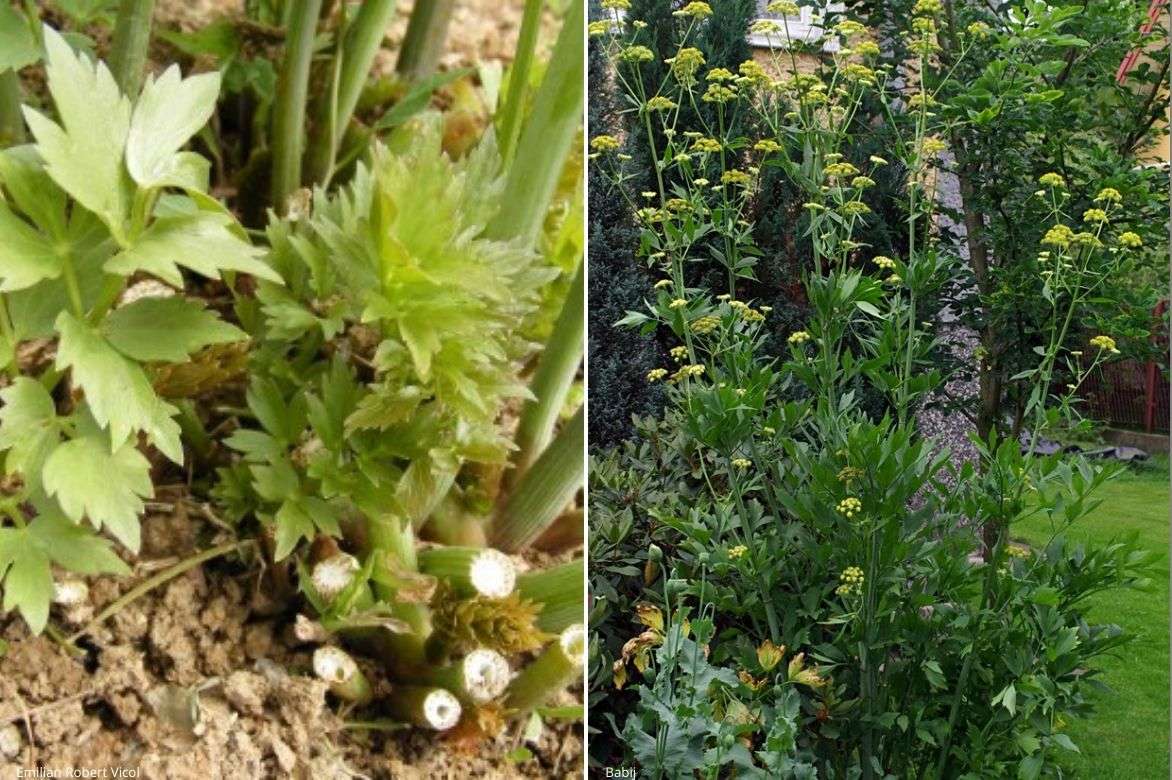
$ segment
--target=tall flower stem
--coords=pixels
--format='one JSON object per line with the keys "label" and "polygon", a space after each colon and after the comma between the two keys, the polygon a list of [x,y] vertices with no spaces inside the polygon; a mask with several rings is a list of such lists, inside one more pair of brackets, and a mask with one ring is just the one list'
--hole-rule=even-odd
{"label": "tall flower stem", "polygon": [[526,0],[517,44],[509,75],[508,88],[498,121],[501,155],[506,164],[510,163],[516,150],[521,125],[520,121],[528,94],[528,82],[534,56],[544,0]]}
{"label": "tall flower stem", "polygon": [[16,71],[10,69],[0,72],[0,148],[4,148],[22,143],[26,137],[22,115],[21,100],[21,88],[19,76]]}

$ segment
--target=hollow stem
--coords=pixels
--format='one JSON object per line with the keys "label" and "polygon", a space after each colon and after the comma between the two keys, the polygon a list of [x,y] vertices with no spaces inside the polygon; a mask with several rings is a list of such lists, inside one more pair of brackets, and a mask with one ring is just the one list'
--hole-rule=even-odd
{"label": "hollow stem", "polygon": [[490,541],[494,547],[508,553],[515,553],[538,537],[562,512],[582,485],[584,472],[584,460],[583,453],[585,444],[584,411],[580,408],[554,440],[522,478],[497,517],[491,530]]}
{"label": "hollow stem", "polygon": [[585,652],[585,630],[583,624],[575,624],[565,629],[558,638],[541,653],[536,660],[517,675],[507,689],[505,703],[507,708],[514,713],[524,713],[542,705],[574,680],[581,676]]}
{"label": "hollow stem", "polygon": [[123,93],[132,99],[138,96],[144,74],[150,41],[155,0],[121,0],[115,24],[109,62],[112,73]]}
{"label": "hollow stem", "polygon": [[420,727],[441,731],[445,731],[452,728],[458,723],[462,713],[462,707],[458,699],[445,688],[407,685],[395,688],[387,703],[388,712],[393,717]]}
{"label": "hollow stem", "polygon": [[584,347],[584,263],[580,263],[569,289],[554,329],[540,357],[538,366],[530,385],[534,398],[526,403],[522,411],[515,439],[518,448],[514,455],[514,468],[508,479],[511,485],[524,474],[550,442],[559,416],[582,359]]}
{"label": "hollow stem", "polygon": [[21,88],[19,76],[16,71],[10,69],[0,72],[0,149],[23,143],[26,137],[22,115],[21,100]]}
{"label": "hollow stem", "polygon": [[544,0],[526,0],[514,58],[510,69],[505,102],[500,111],[499,127],[500,151],[503,160],[507,166],[514,156],[520,131],[520,121],[528,93],[529,75],[532,67]]}
{"label": "hollow stem", "polygon": [[516,567],[511,558],[497,550],[467,547],[437,547],[423,550],[418,553],[419,568],[422,573],[446,580],[453,585],[458,593],[465,596],[480,595],[490,598],[504,598],[513,592],[516,582]]}
{"label": "hollow stem", "polygon": [[324,645],[316,650],[313,657],[313,667],[316,675],[329,684],[331,692],[340,699],[360,705],[368,703],[373,697],[372,690],[369,682],[352,657],[340,648]]}
{"label": "hollow stem", "polygon": [[528,247],[536,243],[572,145],[580,129],[584,82],[584,46],[582,30],[585,3],[575,2],[570,5],[544,77],[532,104],[533,110],[521,131],[518,148],[526,149],[528,153],[515,157],[510,166],[501,208],[487,230],[490,237],[501,239],[521,238]]}
{"label": "hollow stem", "polygon": [[416,81],[428,77],[434,72],[446,45],[447,32],[456,0],[418,0],[412,12],[396,66],[397,72],[407,80]]}
{"label": "hollow stem", "polygon": [[419,681],[429,685],[441,687],[453,693],[465,704],[481,704],[492,700],[503,694],[510,680],[510,671],[508,663],[504,656],[491,649],[481,648],[472,651],[458,663],[425,672],[421,675]]}
{"label": "hollow stem", "polygon": [[523,574],[518,578],[517,589],[522,597],[542,605],[536,624],[541,630],[553,633],[560,632],[577,623],[582,623],[584,616],[584,560],[580,558],[542,571]]}
{"label": "hollow stem", "polygon": [[307,96],[316,27],[323,0],[291,0],[284,56],[279,76],[273,110],[271,206],[282,216],[286,211],[288,198],[301,184],[301,170]]}

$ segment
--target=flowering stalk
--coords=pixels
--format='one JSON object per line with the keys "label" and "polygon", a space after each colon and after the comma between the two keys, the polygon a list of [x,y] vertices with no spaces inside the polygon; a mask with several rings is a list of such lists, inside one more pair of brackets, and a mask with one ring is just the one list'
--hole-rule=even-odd
{"label": "flowering stalk", "polygon": [[585,630],[583,624],[574,624],[563,630],[557,640],[549,645],[534,662],[524,669],[510,684],[506,693],[505,705],[511,711],[517,713],[527,712],[543,704],[573,681],[581,676],[585,652]]}
{"label": "flowering stalk", "polygon": [[583,619],[584,603],[584,561],[580,558],[545,570],[523,574],[518,578],[517,589],[523,598],[539,603],[542,607],[536,624],[543,631],[560,632]]}
{"label": "flowering stalk", "polygon": [[494,547],[508,553],[516,552],[535,540],[563,511],[581,487],[584,473],[584,459],[583,452],[585,444],[584,411],[580,408],[520,481],[493,523],[490,534],[490,542]]}
{"label": "flowering stalk", "polygon": [[421,572],[447,581],[455,587],[457,593],[467,596],[480,595],[489,598],[503,598],[512,593],[516,584],[516,567],[510,557],[496,550],[465,547],[434,547],[422,550],[418,554],[419,568]]}
{"label": "flowering stalk", "polygon": [[454,727],[459,721],[462,714],[462,707],[457,697],[444,688],[412,685],[396,687],[387,701],[387,707],[390,715],[398,720],[437,731],[445,731]]}

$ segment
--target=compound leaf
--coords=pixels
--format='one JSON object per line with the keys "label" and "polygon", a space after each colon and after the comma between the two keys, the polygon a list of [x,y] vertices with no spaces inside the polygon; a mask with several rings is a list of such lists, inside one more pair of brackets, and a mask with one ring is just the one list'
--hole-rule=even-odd
{"label": "compound leaf", "polygon": [[3,608],[5,612],[15,609],[21,613],[33,633],[39,633],[47,623],[50,602],[53,594],[53,584],[48,556],[30,538],[28,527],[22,529],[0,528],[0,579],[4,587]]}
{"label": "compound leaf", "polygon": [[126,149],[126,164],[131,177],[144,188],[164,185],[181,186],[190,181],[191,157],[178,154],[181,147],[207,123],[213,113],[220,86],[221,76],[217,71],[182,79],[178,66],[172,65],[156,80],[148,76],[132,115]]}
{"label": "compound leaf", "polygon": [[56,278],[61,275],[63,266],[53,242],[15,214],[0,201],[0,292],[11,292],[26,289],[43,280]]}
{"label": "compound leaf", "polygon": [[253,246],[231,231],[232,218],[224,214],[210,211],[199,211],[194,213],[159,218],[147,229],[133,246],[111,258],[105,265],[106,272],[127,276],[142,269],[176,287],[184,287],[179,265],[207,277],[217,278],[221,271],[234,270],[282,284],[281,277],[259,258],[264,250]]}
{"label": "compound leaf", "polygon": [[94,64],[85,56],[75,52],[58,32],[45,25],[44,39],[48,63],[46,69],[49,87],[61,121],[60,125],[33,109],[25,107],[24,112],[50,176],[82,205],[102,218],[115,234],[120,234],[128,209],[131,185],[123,165],[124,150],[129,129],[131,112],[130,102],[122,94],[109,70],[103,63]]}
{"label": "compound leaf", "polygon": [[137,431],[145,432],[162,453],[176,463],[182,463],[183,457],[178,424],[171,418],[178,411],[156,395],[143,369],[122,355],[99,333],[67,312],[62,312],[55,321],[60,337],[56,364],[59,369],[70,368],[74,382],[84,390],[87,403],[95,420],[100,426],[109,428],[112,448],[116,450]]}
{"label": "compound leaf", "polygon": [[10,473],[21,473],[26,483],[35,486],[40,485],[42,468],[49,455],[58,444],[60,431],[54,401],[41,383],[28,377],[20,377],[0,393],[0,450],[7,450],[6,471]]}
{"label": "compound leaf", "polygon": [[143,499],[153,495],[149,463],[131,442],[124,443],[112,452],[103,440],[95,436],[87,436],[61,444],[44,464],[43,477],[47,494],[56,497],[66,515],[77,523],[85,516],[99,530],[104,526],[126,547],[137,553],[140,543],[139,516],[143,510]]}
{"label": "compound leaf", "polygon": [[180,297],[150,297],[141,299],[115,310],[105,319],[104,332],[107,339],[117,350],[127,356],[140,361],[184,362],[191,354],[208,345],[239,341],[247,337],[244,332],[219,318],[214,311],[205,308],[198,302]]}

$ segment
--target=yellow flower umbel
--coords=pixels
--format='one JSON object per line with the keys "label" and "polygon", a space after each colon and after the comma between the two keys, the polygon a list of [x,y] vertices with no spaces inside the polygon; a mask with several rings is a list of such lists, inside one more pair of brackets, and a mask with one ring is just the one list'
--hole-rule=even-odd
{"label": "yellow flower umbel", "polygon": [[1056,246],[1062,248],[1068,247],[1074,238],[1074,232],[1070,227],[1060,224],[1049,229],[1041,241],[1042,244]]}
{"label": "yellow flower umbel", "polygon": [[1044,185],[1056,189],[1064,189],[1066,185],[1064,178],[1059,174],[1052,172],[1050,172],[1043,175],[1039,178],[1039,182]]}
{"label": "yellow flower umbel", "polygon": [[894,260],[886,256],[877,256],[872,259],[875,265],[882,270],[887,271],[893,271],[896,265]]}
{"label": "yellow flower umbel", "polygon": [[1117,189],[1111,188],[1103,188],[1094,199],[1096,203],[1105,203],[1118,204],[1122,202],[1122,195]]}
{"label": "yellow flower umbel", "polygon": [[729,549],[728,553],[729,559],[738,559],[742,557],[747,553],[748,549],[745,545],[737,545]]}
{"label": "yellow flower umbel", "polygon": [[1120,351],[1117,349],[1115,340],[1111,337],[1106,335],[1097,335],[1089,340],[1089,343],[1103,351],[1109,352],[1113,354],[1119,354]]}
{"label": "yellow flower umbel", "polygon": [[752,466],[752,462],[750,460],[743,458],[736,458],[731,461],[732,465],[736,468],[742,470],[747,470]]}
{"label": "yellow flower umbel", "polygon": [[1097,224],[1107,222],[1109,218],[1107,213],[1103,209],[1095,208],[1084,210],[1083,220],[1088,223]]}
{"label": "yellow flower umbel", "polygon": [[689,86],[696,82],[696,75],[701,67],[706,63],[702,52],[698,49],[693,47],[684,47],[674,57],[666,60],[673,74],[682,85]]}
{"label": "yellow flower umbel", "polygon": [[719,153],[722,149],[720,142],[713,138],[707,137],[703,137],[696,140],[692,145],[690,151],[704,153]]}
{"label": "yellow flower umbel", "polygon": [[669,111],[674,109],[678,106],[674,101],[664,96],[654,96],[647,101],[646,105],[646,109],[653,112],[662,111]]}
{"label": "yellow flower umbel", "polygon": [[668,372],[665,368],[656,368],[649,371],[646,376],[647,382],[653,383],[662,379],[667,376]]}
{"label": "yellow flower umbel", "polygon": [[862,511],[862,502],[857,498],[848,496],[840,501],[836,507],[837,511],[849,519],[853,519],[856,515]]}
{"label": "yellow flower umbel", "polygon": [[781,145],[776,141],[772,139],[764,139],[757,142],[754,146],[754,150],[769,153],[773,153],[781,151],[782,149]]}
{"label": "yellow flower umbel", "polygon": [[1127,231],[1119,235],[1118,238],[1119,243],[1126,248],[1133,249],[1139,248],[1143,246],[1143,240],[1139,235],[1131,231]]}
{"label": "yellow flower umbel", "polygon": [[796,331],[787,338],[787,342],[792,345],[799,345],[807,341],[811,338],[809,333],[803,330],[801,331]]}
{"label": "yellow flower umbel", "polygon": [[840,584],[835,591],[836,594],[843,597],[854,595],[861,595],[864,581],[864,574],[861,568],[854,566],[849,566],[840,575],[839,580]]}
{"label": "yellow flower umbel", "polygon": [[700,364],[692,364],[683,366],[672,375],[671,380],[677,382],[684,379],[702,376],[705,372],[705,366]]}
{"label": "yellow flower umbel", "polygon": [[684,346],[676,346],[671,349],[670,352],[671,357],[677,362],[682,362],[687,356],[687,348]]}
{"label": "yellow flower umbel", "polygon": [[620,148],[620,142],[614,136],[608,135],[600,135],[591,139],[590,145],[591,149],[597,152],[605,152],[614,151]]}
{"label": "yellow flower umbel", "polygon": [[686,16],[698,19],[702,19],[712,15],[712,9],[708,2],[690,2],[681,9],[673,13],[674,16]]}
{"label": "yellow flower umbel", "polygon": [[738,170],[729,170],[722,173],[721,182],[724,184],[747,187],[752,183],[752,177],[748,173]]}
{"label": "yellow flower umbel", "polygon": [[716,329],[720,324],[720,319],[713,315],[705,315],[694,320],[690,325],[690,329],[697,334],[706,334]]}

